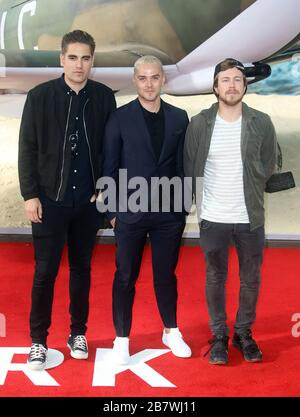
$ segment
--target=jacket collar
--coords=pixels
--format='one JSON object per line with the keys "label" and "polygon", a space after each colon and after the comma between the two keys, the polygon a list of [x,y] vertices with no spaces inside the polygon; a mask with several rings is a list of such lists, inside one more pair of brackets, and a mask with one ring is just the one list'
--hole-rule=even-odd
{"label": "jacket collar", "polygon": [[154,152],[150,135],[145,122],[141,104],[140,103],[137,97],[132,103],[133,115],[133,120],[135,120],[135,125],[139,132],[142,138],[145,138],[148,148],[152,155],[154,160],[156,160],[156,157]]}
{"label": "jacket collar", "polygon": [[160,156],[157,162],[156,156],[153,149],[152,141],[145,122],[140,102],[137,97],[136,99],[132,101],[132,107],[134,114],[135,126],[139,129],[140,133],[145,139],[148,147],[155,161],[159,164],[165,157],[165,155],[168,151],[173,140],[174,124],[174,119],[171,117],[169,105],[161,99],[161,106],[164,113],[165,133],[163,144]]}
{"label": "jacket collar", "polygon": [[[62,91],[68,95],[71,94],[76,94],[66,83],[64,78],[64,74],[62,74],[61,77],[57,78],[55,81],[58,88]],[[91,94],[93,91],[92,84],[91,86],[92,82],[90,79],[88,79],[86,84],[83,89],[80,90],[79,94],[84,94],[88,96],[91,96]]]}
{"label": "jacket collar", "polygon": [[[219,106],[218,107],[218,103],[215,103],[208,109],[203,110],[200,114],[205,118],[208,124],[213,124],[215,121]],[[242,116],[245,122],[257,116],[256,115],[255,112],[245,103],[243,101],[242,106]]]}

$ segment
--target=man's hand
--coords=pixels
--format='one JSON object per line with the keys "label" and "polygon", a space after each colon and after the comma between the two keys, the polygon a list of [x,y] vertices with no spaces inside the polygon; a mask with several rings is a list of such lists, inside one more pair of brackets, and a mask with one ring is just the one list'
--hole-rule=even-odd
{"label": "man's hand", "polygon": [[116,217],[111,220],[110,221],[111,224],[114,229],[115,227]]}
{"label": "man's hand", "polygon": [[26,215],[29,220],[34,223],[42,223],[42,206],[40,201],[39,198],[33,198],[26,201],[25,202],[25,209]]}

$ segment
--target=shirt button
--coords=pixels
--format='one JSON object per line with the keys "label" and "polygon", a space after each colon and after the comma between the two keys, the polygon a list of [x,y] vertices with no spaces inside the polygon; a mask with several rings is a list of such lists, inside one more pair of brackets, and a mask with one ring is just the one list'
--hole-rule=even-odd
{"label": "shirt button", "polygon": [[78,120],[78,117],[76,117],[76,120]]}
{"label": "shirt button", "polygon": [[77,171],[78,170],[74,169],[74,173],[77,173]]}
{"label": "shirt button", "polygon": [[76,186],[71,187],[74,189],[76,189]]}

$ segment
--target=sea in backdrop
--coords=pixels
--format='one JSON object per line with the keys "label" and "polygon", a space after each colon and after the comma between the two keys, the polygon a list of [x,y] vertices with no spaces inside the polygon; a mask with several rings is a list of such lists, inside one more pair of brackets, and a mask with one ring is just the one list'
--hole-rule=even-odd
{"label": "sea in backdrop", "polygon": [[292,60],[284,62],[271,65],[271,69],[272,71],[271,76],[264,80],[255,83],[248,86],[248,92],[263,95],[300,95],[300,59],[296,60]]}

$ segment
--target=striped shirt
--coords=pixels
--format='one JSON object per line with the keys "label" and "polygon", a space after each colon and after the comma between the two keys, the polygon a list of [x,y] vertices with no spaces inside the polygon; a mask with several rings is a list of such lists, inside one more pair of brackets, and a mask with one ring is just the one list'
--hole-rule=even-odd
{"label": "striped shirt", "polygon": [[224,223],[249,223],[249,219],[245,203],[243,179],[243,167],[241,155],[241,126],[242,116],[236,122],[227,122],[217,115],[207,159],[204,171],[204,178],[203,197],[201,211],[201,217],[209,221]]}

